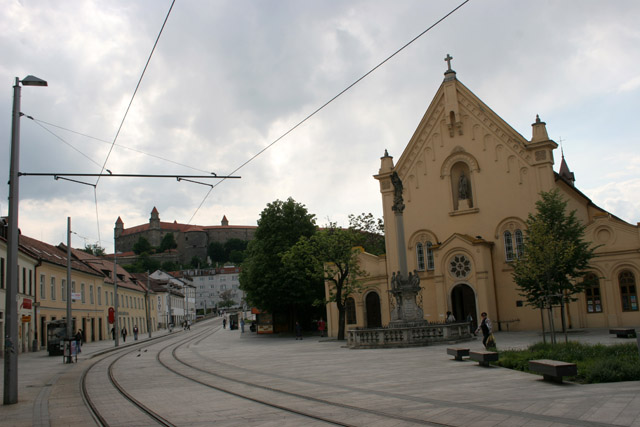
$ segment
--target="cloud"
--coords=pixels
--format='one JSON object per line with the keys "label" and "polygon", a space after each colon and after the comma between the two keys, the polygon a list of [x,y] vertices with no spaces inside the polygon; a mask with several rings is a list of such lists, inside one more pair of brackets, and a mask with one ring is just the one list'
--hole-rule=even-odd
{"label": "cloud", "polygon": [[[232,224],[254,224],[267,203],[292,196],[325,223],[327,217],[346,225],[348,213],[382,215],[376,175],[384,149],[398,159],[443,79],[445,54],[450,53],[459,79],[527,139],[536,113],[564,138],[567,158],[581,185],[596,190],[640,177],[631,155],[638,143],[632,124],[638,108],[639,31],[635,21],[640,5],[633,1],[618,2],[615,7],[596,1],[537,2],[529,3],[494,0],[467,4],[239,171],[242,179],[225,181],[209,193],[209,187],[172,180],[102,178],[97,188],[45,178],[22,177],[20,224],[25,234],[53,243],[63,239],[68,214],[79,234],[102,239],[101,245],[111,247],[114,220],[120,215],[128,227],[147,222],[152,207],[158,207],[162,220],[217,225],[225,213]],[[459,4],[455,2],[320,1],[316,2],[241,3],[223,0],[214,2],[176,2],[106,165],[114,173],[228,174]],[[171,1],[85,1],[79,4],[44,0],[29,0],[29,9],[17,2],[5,2],[0,21],[0,81],[5,81],[5,102],[0,103],[0,134],[10,135],[10,86],[14,77],[32,74],[49,81],[48,88],[24,88],[21,111],[43,121],[113,142]],[[46,125],[41,125],[22,118],[21,172],[97,172],[105,161],[111,145]],[[9,159],[9,144],[0,144],[0,159]],[[9,164],[0,161],[0,176],[8,176]],[[620,157],[604,162],[614,146]],[[620,193],[617,210],[623,203],[630,193]],[[8,188],[2,188],[0,200],[6,200]]]}

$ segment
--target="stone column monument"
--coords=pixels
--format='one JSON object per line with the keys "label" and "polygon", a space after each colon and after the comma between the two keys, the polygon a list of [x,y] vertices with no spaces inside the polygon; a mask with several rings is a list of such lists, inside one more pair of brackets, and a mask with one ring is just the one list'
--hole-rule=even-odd
{"label": "stone column monument", "polygon": [[397,247],[398,253],[399,271],[392,274],[390,292],[394,298],[395,302],[395,307],[391,314],[391,318],[390,327],[401,327],[420,326],[428,323],[423,317],[423,311],[416,302],[417,295],[421,289],[420,284],[420,279],[416,270],[412,273],[408,272],[407,263],[406,247],[404,233],[403,213],[405,206],[403,202],[403,184],[396,171],[394,171],[391,178],[394,189],[394,203],[392,207],[395,214],[395,220],[397,232]]}

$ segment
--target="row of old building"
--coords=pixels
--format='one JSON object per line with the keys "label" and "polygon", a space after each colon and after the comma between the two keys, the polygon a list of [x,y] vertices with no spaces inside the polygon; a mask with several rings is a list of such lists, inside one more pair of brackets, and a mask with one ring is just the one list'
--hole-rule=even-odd
{"label": "row of old building", "polygon": [[[71,307],[75,330],[82,330],[83,337],[86,342],[111,339],[115,330],[108,311],[113,310],[117,298],[119,334],[125,328],[131,337],[135,328],[142,334],[166,328],[171,324],[178,325],[186,321],[195,321],[197,307],[214,308],[219,300],[220,288],[237,289],[238,268],[215,269],[204,271],[166,272],[159,270],[152,273],[128,273],[113,256],[102,257],[93,255],[78,249],[67,250],[67,246],[63,244],[55,246],[21,234],[19,242],[18,261],[18,290],[17,294],[18,336],[18,352],[36,351],[47,348],[47,325],[56,320],[66,319],[68,306],[67,269],[69,262],[71,267]],[[4,330],[7,280],[7,237],[0,234],[0,330]],[[241,292],[232,292],[238,306],[242,298]],[[4,343],[0,342],[0,349],[4,350]]]}

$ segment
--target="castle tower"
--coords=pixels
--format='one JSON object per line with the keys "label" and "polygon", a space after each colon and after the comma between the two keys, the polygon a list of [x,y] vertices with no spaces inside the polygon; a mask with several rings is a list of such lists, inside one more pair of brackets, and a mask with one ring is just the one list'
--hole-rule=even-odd
{"label": "castle tower", "polygon": [[159,213],[155,206],[151,212],[151,216],[149,221],[150,227],[150,229],[160,229],[160,222]]}
{"label": "castle tower", "polygon": [[115,224],[114,231],[114,235],[116,239],[120,237],[124,229],[124,224],[120,216],[119,216]]}

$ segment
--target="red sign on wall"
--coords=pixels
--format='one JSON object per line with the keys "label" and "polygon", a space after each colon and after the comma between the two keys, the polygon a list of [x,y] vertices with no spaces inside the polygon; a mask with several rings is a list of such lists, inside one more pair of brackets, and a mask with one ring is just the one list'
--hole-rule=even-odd
{"label": "red sign on wall", "polygon": [[109,307],[108,312],[108,322],[109,324],[113,324],[115,320],[115,311],[113,307]]}
{"label": "red sign on wall", "polygon": [[22,304],[22,308],[27,309],[31,309],[32,307],[32,300],[30,299],[28,299],[24,298]]}

